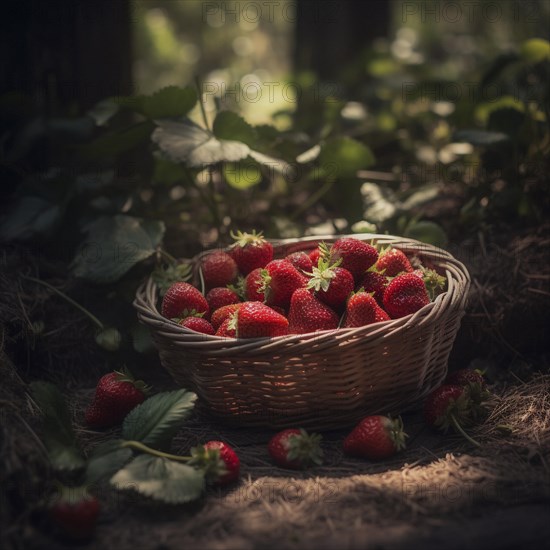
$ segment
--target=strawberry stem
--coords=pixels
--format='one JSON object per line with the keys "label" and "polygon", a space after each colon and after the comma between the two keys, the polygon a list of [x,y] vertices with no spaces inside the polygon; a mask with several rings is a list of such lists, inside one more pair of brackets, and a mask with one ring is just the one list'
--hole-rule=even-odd
{"label": "strawberry stem", "polygon": [[40,279],[35,278],[30,276],[21,275],[22,278],[29,280],[42,285],[46,287],[51,290],[64,299],[69,303],[79,310],[98,326],[100,330],[106,329],[102,322],[89,311],[81,305],[72,299],[64,293],[48,283]]}
{"label": "strawberry stem", "polygon": [[124,441],[121,445],[122,448],[130,448],[141,451],[148,454],[181,462],[185,462],[189,461],[193,457],[187,456],[181,456],[163,452],[149,447],[138,441],[131,440],[127,441]]}
{"label": "strawberry stem", "polygon": [[475,440],[464,431],[454,414],[451,413],[450,416],[451,421],[454,428],[468,441],[475,446],[480,447],[481,447],[481,444]]}

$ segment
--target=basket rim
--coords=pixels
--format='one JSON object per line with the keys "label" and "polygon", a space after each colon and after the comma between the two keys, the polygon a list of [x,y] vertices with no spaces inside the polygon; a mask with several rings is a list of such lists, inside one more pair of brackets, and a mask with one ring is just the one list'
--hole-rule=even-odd
{"label": "basket rim", "polygon": [[[435,300],[414,313],[401,318],[375,323],[361,327],[332,329],[303,334],[286,335],[275,337],[247,338],[230,338],[198,333],[179,325],[175,322],[162,316],[157,308],[159,294],[158,289],[151,276],[139,286],[133,303],[140,321],[156,331],[158,335],[177,340],[187,351],[215,355],[225,355],[252,351],[266,353],[282,347],[292,346],[293,353],[299,353],[304,348],[310,348],[313,339],[317,348],[329,345],[333,346],[336,341],[357,338],[368,340],[388,337],[413,325],[417,326],[426,323],[435,322],[447,310],[464,309],[467,291],[470,284],[470,276],[465,266],[444,249],[412,239],[372,233],[358,234],[309,236],[300,238],[270,240],[275,250],[298,244],[311,245],[322,241],[329,242],[346,237],[392,245],[403,250],[431,258],[445,273],[447,280],[447,289],[437,296]],[[197,267],[202,257],[216,249],[210,249],[199,253],[190,259],[181,259],[191,263]]]}

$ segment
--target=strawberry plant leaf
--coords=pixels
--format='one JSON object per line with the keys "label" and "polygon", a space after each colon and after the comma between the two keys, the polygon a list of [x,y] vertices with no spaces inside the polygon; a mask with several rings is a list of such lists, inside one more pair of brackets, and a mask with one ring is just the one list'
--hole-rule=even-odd
{"label": "strawberry plant leaf", "polygon": [[147,455],[139,455],[111,478],[110,483],[118,489],[132,489],[144,495],[169,503],[176,504],[188,502],[198,499],[204,491],[205,484],[204,473],[190,466],[164,458]]}
{"label": "strawberry plant leaf", "polygon": [[123,439],[139,441],[151,447],[158,447],[168,445],[176,433],[180,428],[182,423],[192,412],[197,395],[184,389],[161,393],[149,398],[130,412],[124,421],[122,428]]}
{"label": "strawberry plant leaf", "polygon": [[322,171],[332,178],[338,178],[355,177],[357,172],[362,169],[366,169],[374,164],[375,160],[374,156],[370,148],[360,142],[348,137],[337,137],[329,140],[322,146],[318,159]]}
{"label": "strawberry plant leaf", "polygon": [[216,137],[221,140],[236,140],[251,146],[257,142],[258,138],[257,134],[254,128],[241,117],[237,114],[231,111],[221,111],[216,117],[213,124],[213,132]]}
{"label": "strawberry plant leaf", "polygon": [[131,449],[120,447],[123,440],[117,439],[107,441],[97,446],[89,457],[85,472],[85,479],[87,483],[95,483],[101,480],[112,476],[119,470],[129,461],[133,454]]}
{"label": "strawberry plant leaf", "polygon": [[26,240],[48,232],[55,226],[61,217],[62,213],[61,207],[45,199],[38,196],[23,196],[11,208],[8,215],[0,222],[0,240],[8,241],[16,238]]}
{"label": "strawberry plant leaf", "polygon": [[262,178],[261,170],[259,164],[251,160],[245,160],[237,163],[224,163],[223,170],[224,178],[231,187],[238,189],[243,190],[258,184],[261,182]]}
{"label": "strawberry plant leaf", "polygon": [[131,216],[118,215],[111,217],[103,216],[83,227],[88,236],[81,246],[71,266],[75,275],[96,283],[110,283],[118,280],[137,263],[151,256],[161,242],[165,228],[164,223],[160,221],[146,221]]}
{"label": "strawberry plant leaf", "polygon": [[187,115],[195,105],[197,101],[197,93],[195,89],[189,86],[182,88],[175,86],[169,86],[159,90],[150,96],[119,97],[113,100],[119,105],[133,110],[151,119],[175,117],[179,117]]}
{"label": "strawberry plant leaf", "polygon": [[71,420],[71,416],[64,397],[56,386],[48,382],[36,381],[30,384],[30,394],[40,410],[42,417],[42,438],[48,451],[51,464],[56,470],[75,470],[84,467],[84,460],[76,439]]}

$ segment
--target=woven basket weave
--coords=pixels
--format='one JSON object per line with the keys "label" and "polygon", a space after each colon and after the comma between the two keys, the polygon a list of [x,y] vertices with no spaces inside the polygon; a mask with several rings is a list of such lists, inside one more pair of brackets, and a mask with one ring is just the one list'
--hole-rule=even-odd
{"label": "woven basket weave", "polygon": [[[139,288],[134,303],[140,321],[149,327],[163,365],[178,384],[197,393],[201,407],[217,418],[233,425],[279,428],[298,426],[310,429],[324,430],[350,426],[369,413],[398,414],[413,407],[445,378],[447,370],[447,360],[460,323],[470,282],[466,268],[445,251],[418,241],[385,235],[361,234],[353,237],[399,248],[410,256],[417,256],[425,266],[435,268],[448,279],[445,292],[413,315],[364,327],[323,331],[304,335],[293,335],[274,338],[230,339],[199,334],[162,317],[158,310],[158,290],[151,278]],[[293,252],[313,249],[320,240],[330,243],[341,237],[328,236],[272,241],[275,257],[283,257]],[[192,260],[197,267],[203,252]]]}

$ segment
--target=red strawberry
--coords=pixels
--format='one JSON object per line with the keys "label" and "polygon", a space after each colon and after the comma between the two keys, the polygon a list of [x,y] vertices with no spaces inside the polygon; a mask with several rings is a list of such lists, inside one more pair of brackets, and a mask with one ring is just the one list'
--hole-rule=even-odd
{"label": "red strawberry", "polygon": [[236,334],[238,338],[275,337],[287,334],[288,328],[288,321],[285,317],[268,306],[259,302],[244,302],[235,314],[234,318],[236,330]]}
{"label": "red strawberry", "polygon": [[379,305],[383,307],[383,296],[389,281],[387,277],[383,274],[378,272],[372,268],[366,271],[359,283],[359,287],[363,288],[366,293],[374,293],[373,296]]}
{"label": "red strawberry", "polygon": [[302,288],[295,291],[292,297],[288,317],[289,325],[288,330],[290,334],[303,334],[320,330],[326,330],[337,329],[339,322],[339,317],[332,309],[317,298],[308,289]]}
{"label": "red strawberry", "polygon": [[425,285],[431,300],[433,301],[438,292],[438,290],[444,288],[446,282],[446,278],[438,274],[435,270],[422,267],[415,270],[414,269],[412,273],[416,275],[422,279]]}
{"label": "red strawberry", "polygon": [[351,296],[347,302],[346,311],[346,316],[344,328],[359,327],[391,319],[386,312],[380,307],[372,295],[366,292],[359,291]]}
{"label": "red strawberry", "polygon": [[94,428],[107,428],[120,424],[127,414],[138,405],[143,402],[148,389],[143,381],[134,379],[127,369],[117,371],[107,374],[100,378],[96,388],[94,397],[85,414],[85,419],[88,425]]}
{"label": "red strawberry", "polygon": [[258,301],[263,302],[265,298],[264,293],[262,289],[264,285],[262,274],[263,272],[263,268],[256,268],[249,273],[244,280],[243,286],[245,299],[248,301]]}
{"label": "red strawberry", "polygon": [[354,279],[351,273],[347,270],[336,265],[330,265],[328,260],[320,259],[317,267],[313,267],[312,272],[307,274],[310,278],[306,287],[315,291],[317,297],[331,307],[338,310],[344,307],[347,299],[354,288]]}
{"label": "red strawberry", "polygon": [[321,256],[321,251],[319,247],[318,247],[309,253],[309,257],[311,261],[312,265],[318,265],[318,262]]}
{"label": "red strawberry", "polygon": [[186,317],[179,322],[180,326],[186,327],[191,330],[209,335],[214,335],[215,333],[214,329],[211,323],[203,318],[199,317]]}
{"label": "red strawberry", "polygon": [[406,255],[401,250],[390,247],[381,251],[380,255],[376,264],[376,269],[379,271],[384,271],[384,276],[393,277],[402,272],[412,273],[414,269]]}
{"label": "red strawberry", "polygon": [[229,316],[242,306],[242,302],[234,304],[230,304],[222,307],[213,312],[210,322],[216,331]]}
{"label": "red strawberry", "polygon": [[302,251],[291,253],[285,259],[294,265],[295,268],[301,272],[311,272],[313,265],[318,265],[312,263],[309,255]]}
{"label": "red strawberry", "polygon": [[75,488],[63,487],[59,499],[52,503],[48,510],[48,514],[53,523],[61,530],[63,534],[72,539],[78,539],[83,540],[91,537],[95,529],[100,509],[100,505],[97,499],[92,495],[90,495],[85,487],[79,487]]}
{"label": "red strawberry", "polygon": [[395,277],[389,284],[385,290],[383,300],[384,308],[393,320],[414,313],[429,303],[430,301],[424,282],[418,277],[412,273],[405,273]]}
{"label": "red strawberry", "polygon": [[462,426],[468,424],[472,423],[472,402],[468,388],[457,385],[449,384],[444,384],[432,391],[427,397],[424,404],[424,418],[426,423],[430,426],[446,432],[451,426],[473,444],[479,447],[479,444],[464,432]]}
{"label": "red strawberry", "polygon": [[240,471],[240,461],[236,453],[230,446],[223,442],[219,441],[209,441],[209,442],[191,449],[191,460],[187,463],[204,471],[205,477],[208,482],[217,485],[226,485],[238,479]]}
{"label": "red strawberry", "polygon": [[236,263],[241,274],[245,276],[254,269],[265,267],[273,258],[273,248],[272,244],[264,239],[262,232],[256,233],[254,230],[251,234],[239,231],[235,234],[231,232],[231,235],[236,242],[231,247],[229,252]]}
{"label": "red strawberry", "polygon": [[343,443],[343,449],[346,454],[353,456],[375,460],[384,459],[392,456],[401,450],[405,448],[405,439],[407,436],[403,431],[403,425],[401,418],[395,419],[391,419],[385,416],[375,415],[364,418],[352,431],[345,439]]}
{"label": "red strawberry", "polygon": [[224,320],[221,324],[216,331],[215,335],[217,336],[231,338],[236,338],[236,331],[233,320],[231,315],[224,319]]}
{"label": "red strawberry", "polygon": [[268,447],[269,454],[278,466],[290,469],[302,469],[310,466],[322,464],[322,450],[320,447],[321,436],[318,434],[308,434],[305,430],[295,428],[293,429],[286,429],[274,435],[269,442]]}
{"label": "red strawberry", "polygon": [[222,307],[226,305],[234,304],[240,302],[240,299],[236,292],[226,287],[214,287],[207,293],[206,298],[210,311],[213,312]]}
{"label": "red strawberry", "polygon": [[208,289],[216,287],[223,287],[232,282],[238,276],[238,268],[236,262],[228,253],[219,250],[210,253],[202,258],[200,267],[202,272],[205,286]]}
{"label": "red strawberry", "polygon": [[197,288],[186,282],[177,282],[170,287],[164,296],[162,303],[162,307],[161,311],[163,316],[169,319],[178,318],[183,318],[198,313],[202,313],[204,317],[208,317],[209,309],[208,303],[206,299]]}
{"label": "red strawberry", "polygon": [[472,402],[472,419],[477,420],[483,416],[487,412],[483,403],[490,397],[490,393],[486,387],[486,382],[481,371],[463,368],[449,374],[445,380],[445,384],[456,385],[467,388]]}
{"label": "red strawberry", "polygon": [[345,237],[337,240],[330,248],[330,260],[334,263],[340,259],[342,260],[340,267],[344,268],[351,272],[355,281],[359,281],[365,271],[371,267],[378,260],[378,251],[371,245],[358,239],[351,237]]}
{"label": "red strawberry", "polygon": [[263,284],[262,288],[265,298],[266,305],[275,305],[284,308],[288,307],[292,295],[295,290],[306,286],[307,282],[306,276],[302,274],[289,262],[285,260],[273,260],[266,265],[262,273]]}

